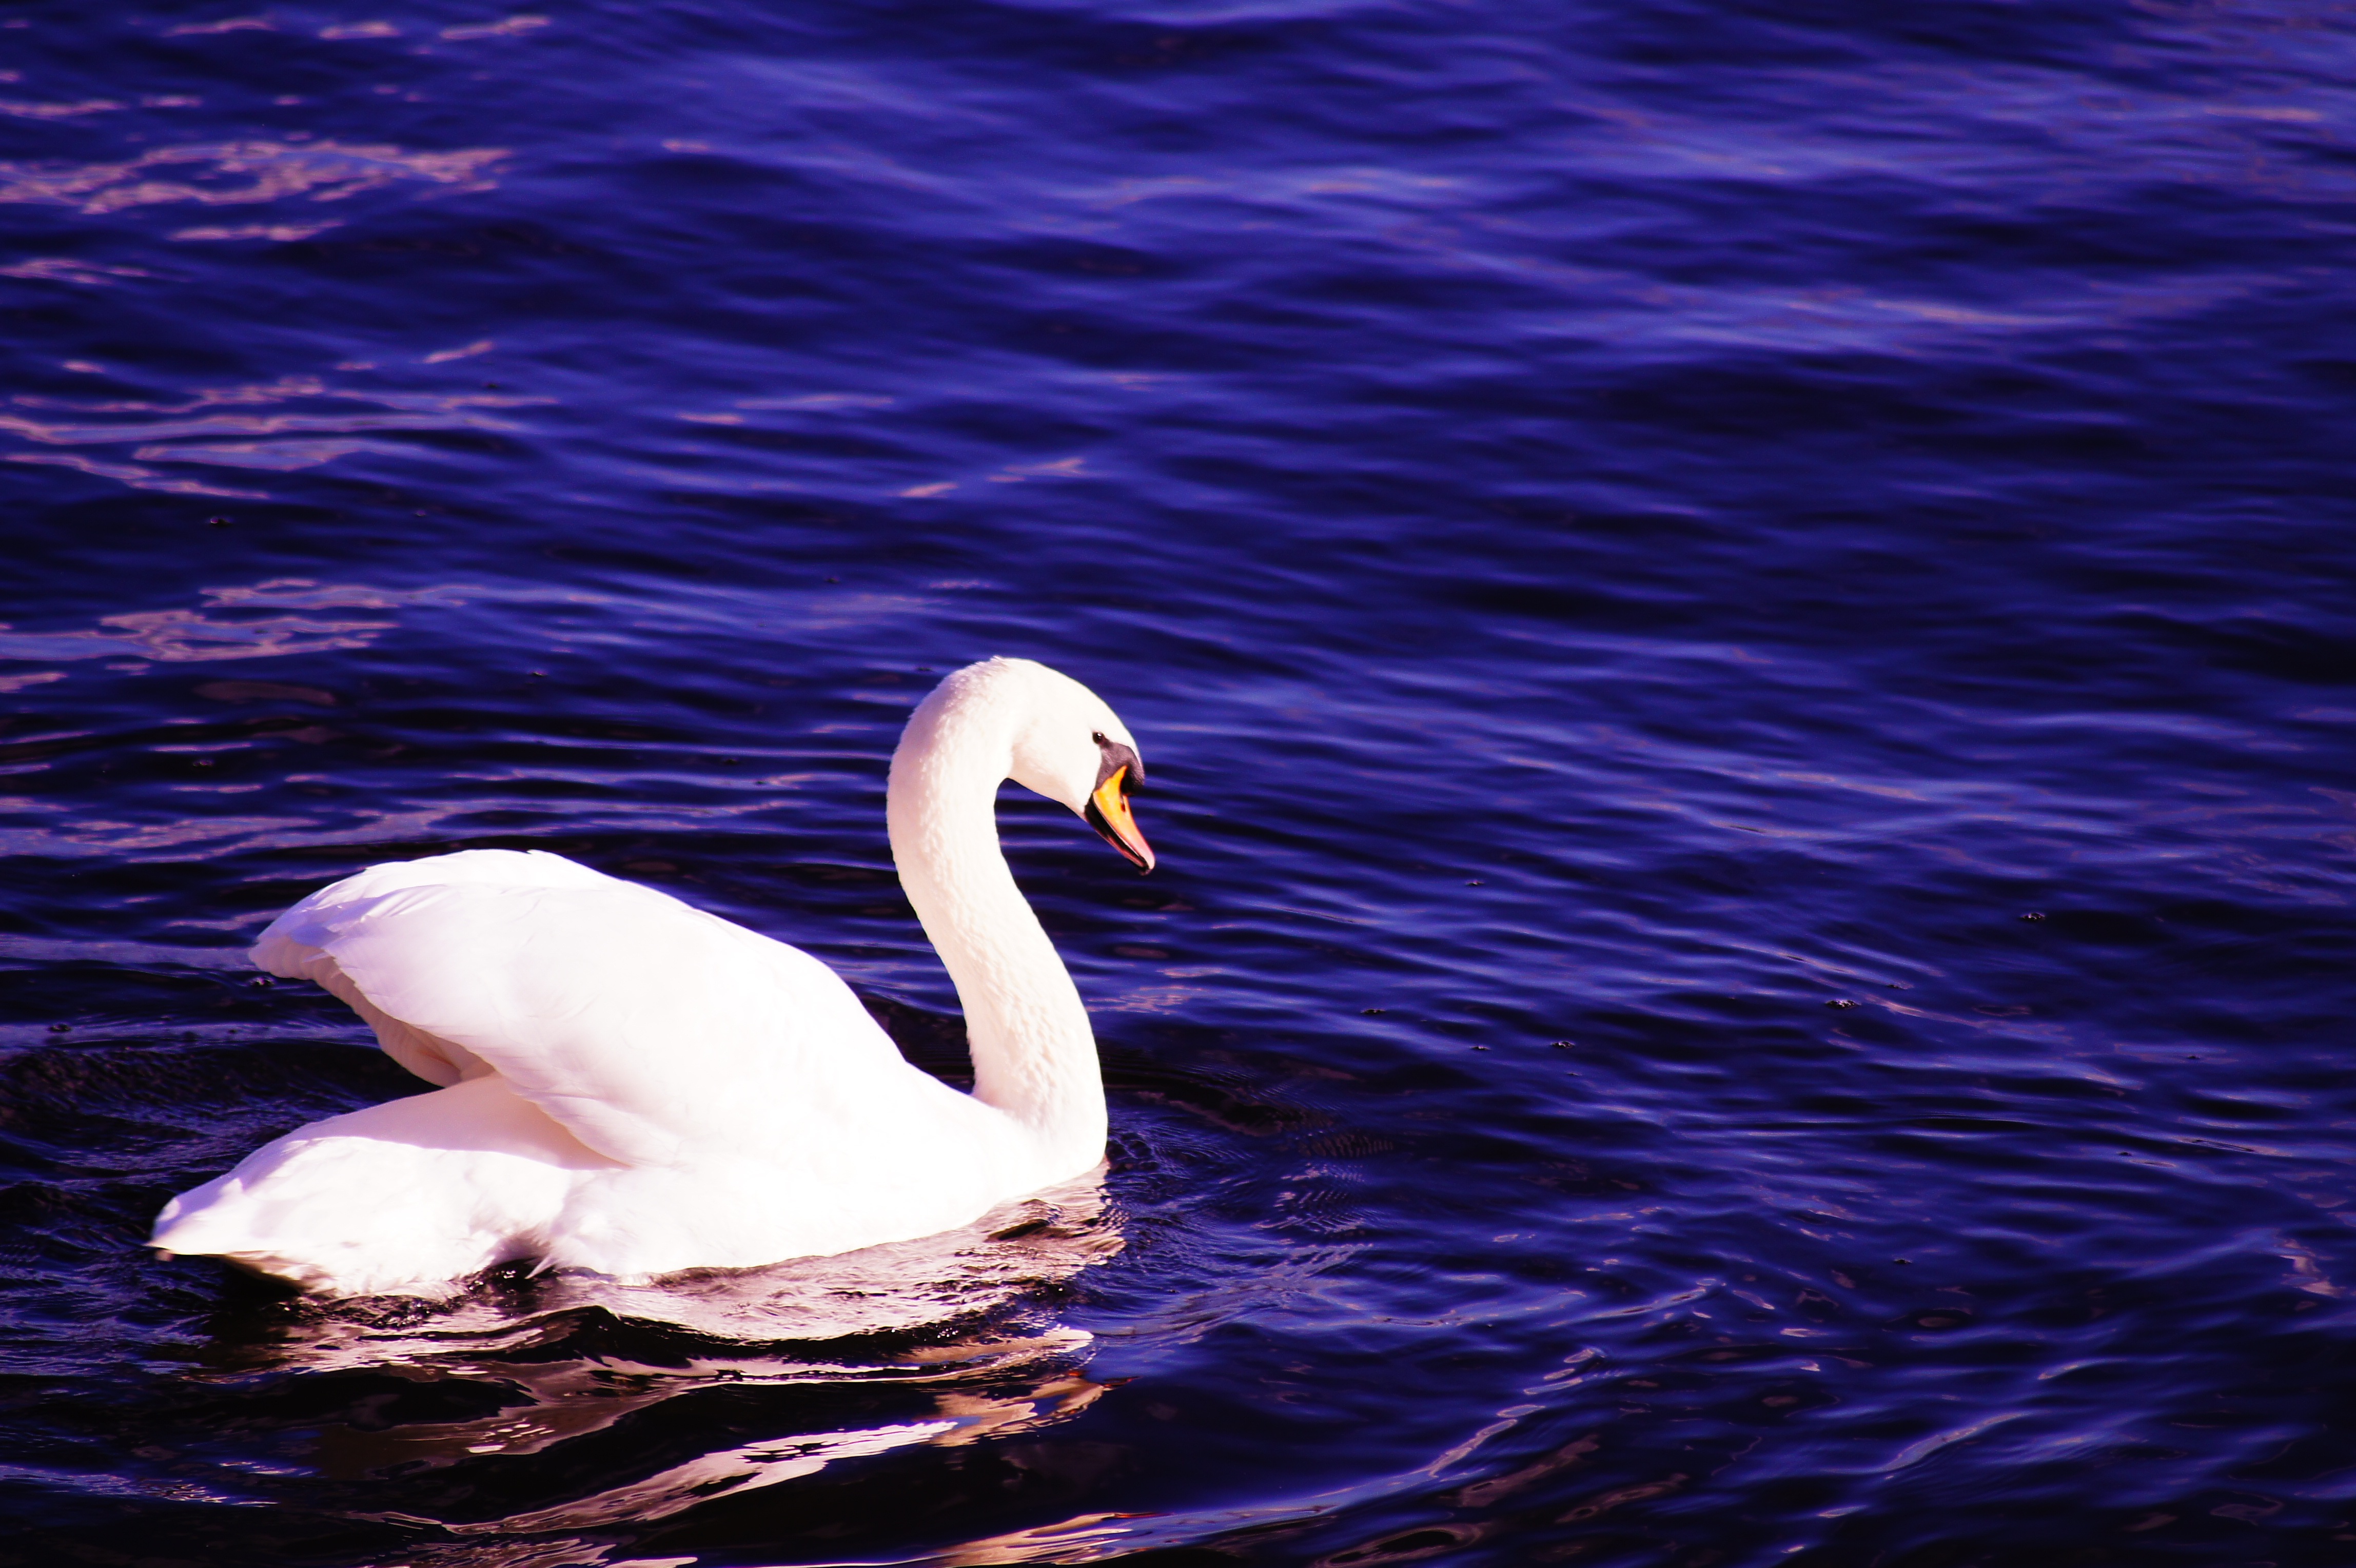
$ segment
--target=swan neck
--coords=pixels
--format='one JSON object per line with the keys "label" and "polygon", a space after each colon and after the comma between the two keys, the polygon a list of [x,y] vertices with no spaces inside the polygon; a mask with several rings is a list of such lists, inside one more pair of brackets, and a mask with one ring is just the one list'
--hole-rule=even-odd
{"label": "swan neck", "polygon": [[1101,1158],[1106,1127],[1101,1076],[1088,1016],[1068,972],[1014,879],[1000,846],[994,811],[997,791],[1012,769],[1016,718],[997,703],[943,701],[956,695],[945,683],[913,716],[893,761],[886,805],[892,849],[905,892],[956,986],[964,1013],[979,1101],[1004,1112],[1044,1146],[1041,1152],[1076,1173]]}

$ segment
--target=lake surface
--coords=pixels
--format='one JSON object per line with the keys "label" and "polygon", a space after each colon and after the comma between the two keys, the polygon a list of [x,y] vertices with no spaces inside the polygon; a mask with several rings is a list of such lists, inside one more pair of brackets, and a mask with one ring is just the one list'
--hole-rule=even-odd
{"label": "lake surface", "polygon": [[[1,875],[0,1562],[300,1568],[1064,1563],[1904,1565],[2356,1562],[2356,22],[2323,4],[1933,5],[1167,0],[491,5],[31,2],[0,19]],[[1108,1174],[940,1242],[645,1290],[509,1272],[453,1304],[314,1304],[140,1245],[162,1201],[300,1122],[419,1090],[324,993],[257,982],[242,950],[276,910],[359,865],[470,846],[548,847],[808,948],[846,975],[918,1062],[958,1075],[957,1001],[898,893],[883,832],[884,768],[905,714],[942,671],[997,652],[1047,660],[1102,692],[1140,737],[1159,871],[1142,881],[1066,812],[1010,788],[1000,811],[1011,858],[1092,1005],[1112,1099]]]}

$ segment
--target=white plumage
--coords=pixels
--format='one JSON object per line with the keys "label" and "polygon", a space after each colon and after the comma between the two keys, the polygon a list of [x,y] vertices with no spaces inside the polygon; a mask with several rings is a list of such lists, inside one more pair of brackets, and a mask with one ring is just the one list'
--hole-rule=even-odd
{"label": "white plumage", "polygon": [[355,1008],[401,1064],[441,1089],[305,1125],[166,1206],[151,1243],[170,1252],[213,1253],[324,1294],[442,1293],[487,1266],[521,1258],[628,1279],[831,1253],[952,1230],[1007,1200],[1085,1173],[1101,1160],[1106,1116],[1092,1035],[1076,990],[998,851],[992,802],[1007,777],[1083,812],[1141,865],[1151,861],[1124,803],[1140,766],[1126,729],[1085,686],[1030,661],[994,660],[954,673],[913,714],[893,763],[888,815],[903,886],[959,989],[976,1069],[976,1092],[962,1094],[908,1064],[841,979],[811,956],[658,893],[543,852],[473,851],[369,868],[306,897],[266,929],[252,955],[271,973],[315,980]]}

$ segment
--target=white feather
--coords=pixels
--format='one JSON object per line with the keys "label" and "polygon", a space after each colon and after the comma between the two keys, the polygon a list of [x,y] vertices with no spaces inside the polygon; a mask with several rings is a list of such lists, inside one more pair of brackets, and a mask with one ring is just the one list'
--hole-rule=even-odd
{"label": "white feather", "polygon": [[389,1054],[440,1090],[301,1127],[165,1208],[151,1243],[168,1251],[217,1254],[327,1294],[441,1293],[486,1266],[523,1257],[635,1280],[695,1267],[752,1265],[929,1235],[965,1224],[1002,1202],[1079,1174],[1101,1160],[1105,1113],[1092,1037],[1076,992],[999,854],[989,803],[1021,754],[1025,782],[1080,810],[1093,783],[1098,734],[1128,736],[1101,702],[1066,677],[1024,661],[995,660],[954,674],[920,707],[894,759],[891,814],[903,881],[967,1002],[978,1093],[961,1094],[907,1063],[841,979],[808,954],[650,890],[542,852],[473,851],[369,868],[305,898],[264,930],[253,956],[271,973],[316,981],[361,1014]]}

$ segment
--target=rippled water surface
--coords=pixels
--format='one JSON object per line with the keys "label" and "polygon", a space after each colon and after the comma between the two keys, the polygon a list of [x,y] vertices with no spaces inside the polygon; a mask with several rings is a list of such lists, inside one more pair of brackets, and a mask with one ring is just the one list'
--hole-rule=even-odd
{"label": "rippled water surface", "polygon": [[[2356,713],[2351,491],[2356,28],[2344,6],[2291,3],[1509,5],[1494,0],[702,1],[34,4],[0,16],[0,1561],[300,1568],[936,1563],[1845,1564],[2356,1562],[2356,1236],[2351,1233]],[[356,866],[466,846],[550,847],[807,947],[845,973],[918,1062],[958,1075],[957,1003],[895,886],[882,823],[884,768],[905,713],[941,671],[993,652],[1042,658],[1095,685],[1141,737],[1160,871],[1142,882],[1061,809],[1007,791],[1009,853],[1094,1009],[1113,1102],[1109,1174],[934,1241],[658,1288],[505,1273],[454,1303],[316,1305],[139,1245],[160,1202],[297,1122],[417,1089],[323,993],[255,982],[241,951],[273,912]]]}

